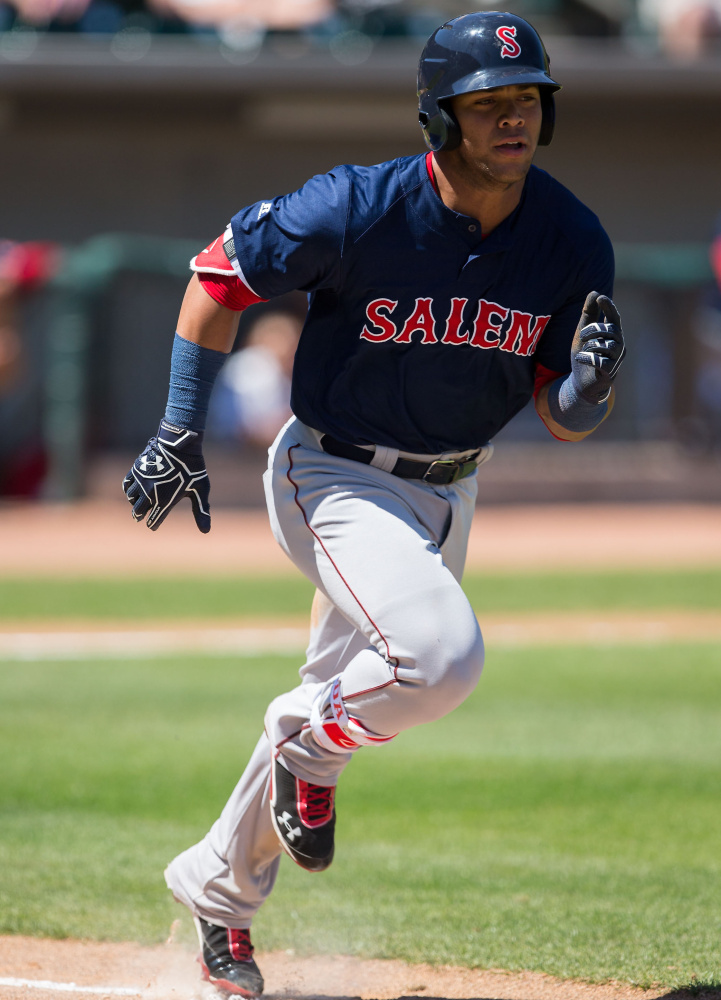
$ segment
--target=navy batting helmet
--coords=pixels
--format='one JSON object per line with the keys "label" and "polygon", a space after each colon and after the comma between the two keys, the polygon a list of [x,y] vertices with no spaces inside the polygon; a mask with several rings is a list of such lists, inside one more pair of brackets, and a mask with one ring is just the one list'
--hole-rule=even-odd
{"label": "navy batting helmet", "polygon": [[429,39],[420,57],[418,77],[419,119],[427,146],[434,151],[453,149],[461,142],[461,131],[450,109],[450,97],[470,92],[515,84],[538,84],[541,98],[542,120],[539,145],[548,145],[552,140],[555,117],[554,94],[561,86],[549,76],[549,60],[540,36],[528,22],[514,14],[494,11],[481,11],[456,17],[439,27]]}

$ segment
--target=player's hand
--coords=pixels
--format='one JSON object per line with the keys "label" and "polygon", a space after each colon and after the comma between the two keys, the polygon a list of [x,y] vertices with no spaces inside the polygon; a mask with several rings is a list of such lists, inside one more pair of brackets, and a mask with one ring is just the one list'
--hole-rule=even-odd
{"label": "player's hand", "polygon": [[145,449],[135,462],[123,481],[123,489],[133,508],[132,517],[139,522],[147,515],[146,526],[154,531],[160,526],[174,506],[184,497],[190,498],[197,527],[204,534],[210,531],[209,494],[210,485],[202,452],[202,434],[176,426],[162,419],[156,436],[150,439]]}
{"label": "player's hand", "polygon": [[[626,353],[620,315],[611,298],[592,291],[586,299],[571,349],[572,377],[574,387],[579,394],[590,402],[599,403],[608,398],[614,380]],[[606,322],[599,322],[602,315]]]}

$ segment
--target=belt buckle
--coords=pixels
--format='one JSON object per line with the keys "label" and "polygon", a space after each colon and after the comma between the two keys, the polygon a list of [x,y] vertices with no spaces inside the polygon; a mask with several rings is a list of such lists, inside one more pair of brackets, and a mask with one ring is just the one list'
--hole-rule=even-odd
{"label": "belt buckle", "polygon": [[[456,460],[434,460],[428,467],[421,480],[432,485],[448,485],[454,482],[458,478],[463,464]],[[436,475],[439,473],[447,473],[444,475]]]}

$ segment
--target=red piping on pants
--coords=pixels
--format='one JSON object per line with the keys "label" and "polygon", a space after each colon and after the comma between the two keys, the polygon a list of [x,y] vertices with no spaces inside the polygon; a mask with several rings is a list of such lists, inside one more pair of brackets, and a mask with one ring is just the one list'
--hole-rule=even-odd
{"label": "red piping on pants", "polygon": [[[355,594],[328,551],[322,540],[311,526],[305,511],[298,497],[299,488],[292,478],[291,473],[293,465],[292,451],[301,445],[295,444],[288,449],[289,470],[286,475],[294,490],[294,500],[300,511],[307,527],[321,547],[331,564],[338,574],[344,585],[363,613],[372,626],[377,631],[387,650],[387,658],[394,668],[394,674],[397,667],[397,661],[391,654],[388,642],[383,634]],[[397,677],[390,681],[369,690],[377,690],[397,681]],[[358,692],[354,697],[365,692]]]}

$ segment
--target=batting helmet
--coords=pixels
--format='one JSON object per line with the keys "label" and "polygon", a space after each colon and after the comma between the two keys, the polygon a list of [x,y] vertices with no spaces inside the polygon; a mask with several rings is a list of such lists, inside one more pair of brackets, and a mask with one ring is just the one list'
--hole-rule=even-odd
{"label": "batting helmet", "polygon": [[515,84],[538,84],[541,99],[542,117],[539,145],[548,145],[552,140],[555,118],[554,94],[561,86],[549,76],[549,60],[541,38],[528,22],[514,14],[494,11],[481,11],[456,17],[440,26],[429,39],[421,55],[418,74],[419,119],[427,146],[433,151],[449,150],[457,147],[461,140],[461,131],[450,107],[450,97],[470,92]]}

